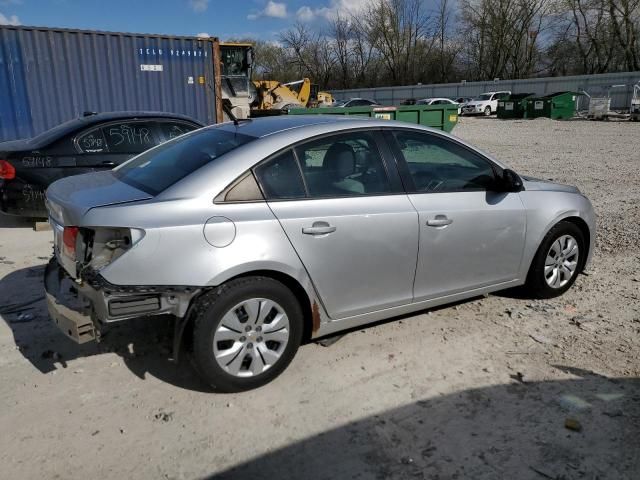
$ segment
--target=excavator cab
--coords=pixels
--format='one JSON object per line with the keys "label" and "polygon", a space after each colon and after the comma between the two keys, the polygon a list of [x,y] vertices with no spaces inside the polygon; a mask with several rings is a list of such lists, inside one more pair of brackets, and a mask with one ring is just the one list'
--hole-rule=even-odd
{"label": "excavator cab", "polygon": [[248,43],[240,43],[220,42],[221,85],[222,97],[233,113],[234,117],[240,119],[249,117],[250,111],[250,106],[254,99],[254,94],[255,90],[251,82],[251,78],[253,61],[253,45]]}

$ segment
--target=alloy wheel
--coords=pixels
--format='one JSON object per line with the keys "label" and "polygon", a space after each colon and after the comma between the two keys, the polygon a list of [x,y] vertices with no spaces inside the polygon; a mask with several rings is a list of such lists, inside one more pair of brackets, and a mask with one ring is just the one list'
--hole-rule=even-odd
{"label": "alloy wheel", "polygon": [[290,326],[287,314],[279,304],[271,300],[263,298],[251,298],[236,305],[225,314],[219,324],[214,334],[213,341],[214,357],[219,366],[228,373],[237,377],[251,377],[261,374],[278,362],[285,350],[289,340]]}
{"label": "alloy wheel", "polygon": [[545,281],[549,287],[556,289],[564,287],[571,279],[575,274],[577,270],[579,257],[579,246],[577,241],[572,235],[563,235],[553,242],[546,256],[544,270]]}

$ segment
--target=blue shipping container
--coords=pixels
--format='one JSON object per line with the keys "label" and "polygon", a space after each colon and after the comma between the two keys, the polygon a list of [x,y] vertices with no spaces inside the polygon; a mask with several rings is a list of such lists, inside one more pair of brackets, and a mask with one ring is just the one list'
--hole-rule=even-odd
{"label": "blue shipping container", "polygon": [[209,124],[216,123],[216,116],[213,48],[215,39],[138,34],[86,31],[0,25],[0,141],[31,137],[87,111],[101,112],[131,110],[159,111],[184,114]]}

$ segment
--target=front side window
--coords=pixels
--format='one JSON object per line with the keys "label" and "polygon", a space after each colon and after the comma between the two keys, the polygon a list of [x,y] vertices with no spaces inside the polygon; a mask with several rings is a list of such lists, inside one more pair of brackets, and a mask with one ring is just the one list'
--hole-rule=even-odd
{"label": "front side window", "polygon": [[296,152],[310,197],[336,197],[380,194],[390,192],[391,188],[382,159],[373,136],[370,132],[353,132],[335,135],[301,145],[296,148]]}
{"label": "front side window", "polygon": [[232,150],[255,139],[256,137],[241,134],[216,128],[207,128],[189,135],[182,136],[144,153],[125,163],[113,171],[117,178],[124,182],[151,194],[156,195],[188,175]]}
{"label": "front side window", "polygon": [[414,192],[425,193],[454,192],[458,191],[491,190],[496,184],[494,170],[489,162],[476,153],[459,144],[439,136],[425,133],[405,131],[395,131],[394,135],[406,163],[415,188]]}

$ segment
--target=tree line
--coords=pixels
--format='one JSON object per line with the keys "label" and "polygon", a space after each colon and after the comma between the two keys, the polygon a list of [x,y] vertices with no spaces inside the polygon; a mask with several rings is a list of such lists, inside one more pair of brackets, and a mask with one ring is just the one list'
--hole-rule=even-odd
{"label": "tree line", "polygon": [[308,77],[325,89],[346,89],[353,88],[482,80],[509,79],[640,70],[640,0],[440,0],[435,4],[421,0],[373,0],[356,14],[337,16],[331,19],[323,30],[312,29],[300,22],[280,34],[276,42],[255,41],[254,77],[287,81]]}

